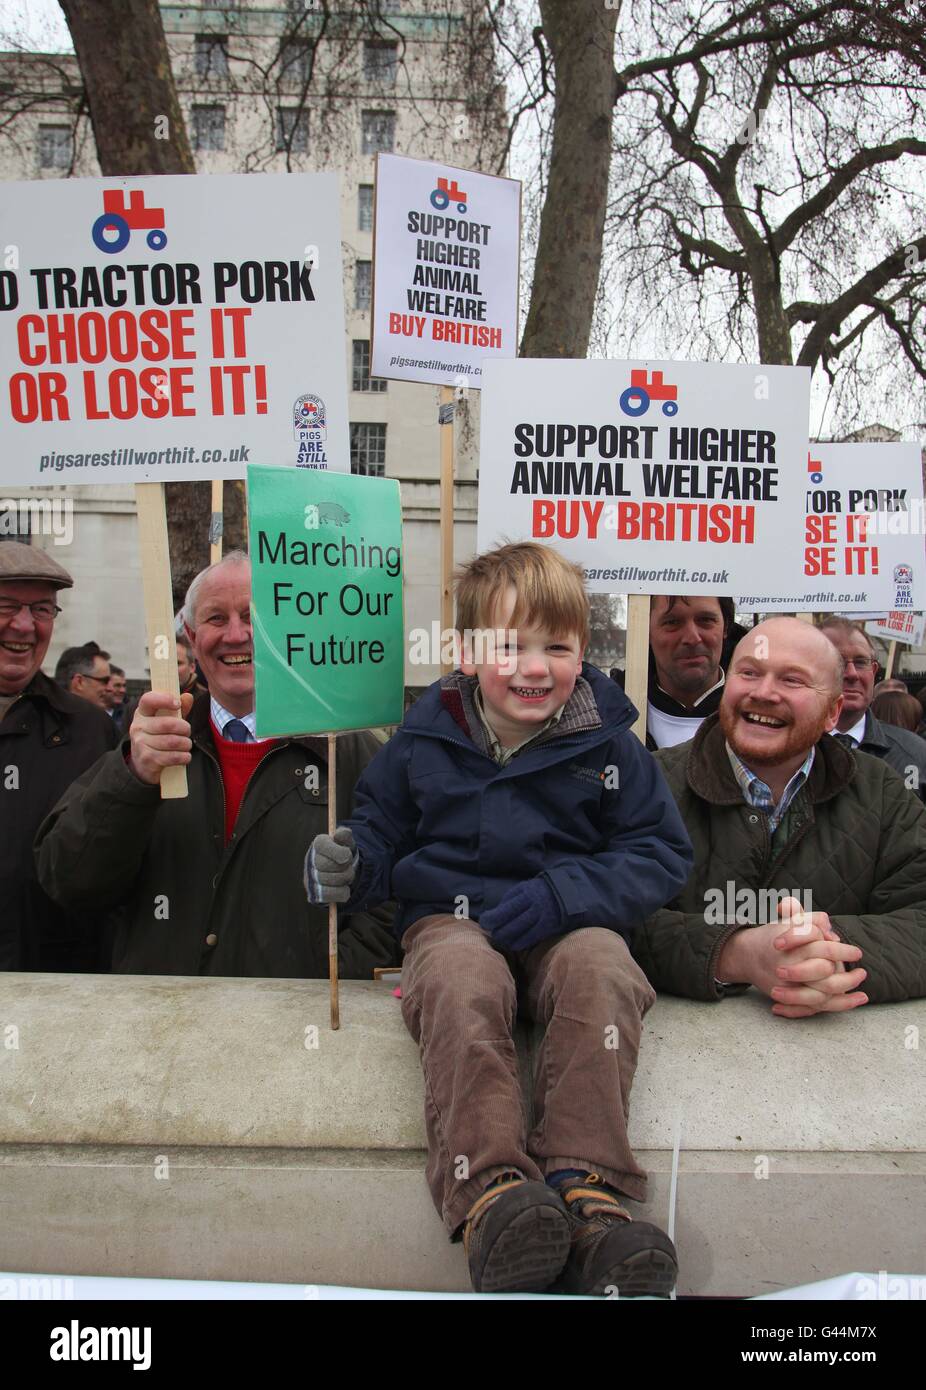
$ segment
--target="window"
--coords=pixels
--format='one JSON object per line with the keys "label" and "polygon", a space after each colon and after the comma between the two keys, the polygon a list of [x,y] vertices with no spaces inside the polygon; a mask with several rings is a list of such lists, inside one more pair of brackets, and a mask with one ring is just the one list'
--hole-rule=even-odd
{"label": "window", "polygon": [[395,85],[396,78],[398,46],[396,42],[364,42],[363,55],[363,67],[365,80],[379,82],[385,85]]}
{"label": "window", "polygon": [[70,125],[39,125],[39,166],[44,169],[70,169],[73,157],[73,135]]}
{"label": "window", "polygon": [[360,184],[358,191],[358,229],[364,231],[372,231],[373,227],[374,197],[374,186],[369,184]]}
{"label": "window", "polygon": [[279,59],[279,70],[280,80],[287,83],[303,85],[308,81],[310,69],[311,48],[308,40],[292,39],[284,42],[281,47]]}
{"label": "window", "polygon": [[225,149],[225,107],[221,105],[194,105],[192,109],[193,123],[193,143],[195,151],[220,151]]}
{"label": "window", "polygon": [[350,426],[351,473],[369,476],[384,476],[386,439],[386,424],[358,423]]}
{"label": "window", "polygon": [[228,76],[228,39],[226,35],[209,34],[205,35],[196,35],[194,41],[195,75],[202,78],[224,78]]}
{"label": "window", "polygon": [[277,150],[295,153],[305,153],[308,148],[308,134],[309,112],[303,108],[287,108],[279,107],[277,114]]}
{"label": "window", "polygon": [[372,392],[376,393],[385,392],[387,388],[387,381],[382,378],[371,378],[370,373],[370,340],[353,340],[352,383],[352,390],[360,392]]}
{"label": "window", "polygon": [[384,111],[363,111],[362,116],[362,153],[368,155],[383,152],[388,153],[393,151],[395,139],[395,113]]}
{"label": "window", "polygon": [[372,278],[372,262],[358,260],[356,264],[355,281],[355,309],[364,312],[369,311],[371,304]]}

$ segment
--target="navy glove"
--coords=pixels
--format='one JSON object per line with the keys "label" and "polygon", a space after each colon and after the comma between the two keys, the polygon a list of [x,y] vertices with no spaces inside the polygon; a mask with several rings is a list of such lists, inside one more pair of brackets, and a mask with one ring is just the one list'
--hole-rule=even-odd
{"label": "navy glove", "polygon": [[564,926],[564,912],[552,887],[542,878],[537,877],[514,887],[505,894],[497,906],[482,914],[479,926],[490,935],[495,946],[511,951],[521,951],[529,949],[548,938],[562,933]]}

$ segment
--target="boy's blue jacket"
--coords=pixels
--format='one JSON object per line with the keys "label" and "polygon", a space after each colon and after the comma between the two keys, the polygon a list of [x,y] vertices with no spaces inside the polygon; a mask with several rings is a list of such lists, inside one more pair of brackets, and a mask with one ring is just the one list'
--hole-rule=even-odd
{"label": "boy's blue jacket", "polygon": [[477,920],[514,885],[542,874],[565,912],[564,932],[591,926],[609,927],[630,939],[635,927],[678,894],[688,879],[694,856],[672,795],[655,760],[631,731],[638,712],[617,685],[587,663],[558,724],[503,768],[491,756],[473,701],[476,679],[456,672],[431,686],[409,712],[399,730],[368,765],[357,785],[354,812],[348,821],[360,854],[358,877],[346,911],[393,898],[400,903],[394,929],[399,936],[423,915],[454,912]]}

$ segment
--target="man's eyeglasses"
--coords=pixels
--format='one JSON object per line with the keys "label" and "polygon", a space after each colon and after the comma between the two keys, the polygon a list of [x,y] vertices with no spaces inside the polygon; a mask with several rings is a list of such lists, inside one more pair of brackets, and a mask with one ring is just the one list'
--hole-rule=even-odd
{"label": "man's eyeglasses", "polygon": [[24,608],[28,608],[34,620],[45,621],[53,621],[62,610],[58,605],[51,601],[39,601],[31,603],[24,603],[13,600],[0,600],[0,620],[9,620],[15,617]]}
{"label": "man's eyeglasses", "polygon": [[852,668],[859,672],[869,669],[877,664],[876,660],[872,658],[844,658],[844,665],[846,670]]}
{"label": "man's eyeglasses", "polygon": [[74,674],[78,676],[82,679],[87,679],[102,683],[108,683],[110,677],[100,677],[81,672],[77,672]]}

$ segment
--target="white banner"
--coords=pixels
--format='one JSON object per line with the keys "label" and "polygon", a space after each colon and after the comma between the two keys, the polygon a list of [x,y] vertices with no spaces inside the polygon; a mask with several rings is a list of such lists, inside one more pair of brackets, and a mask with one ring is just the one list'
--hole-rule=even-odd
{"label": "white banner", "polygon": [[379,154],[376,168],[372,376],[453,386],[481,387],[484,358],[515,358],[517,350],[521,183],[433,162]]}
{"label": "white banner", "polygon": [[850,610],[871,615],[892,610],[911,611],[926,607],[926,587],[921,459],[919,445],[902,443],[811,444],[805,465],[806,490],[802,574],[797,594],[791,584],[782,583],[780,594],[763,605],[765,609]]}
{"label": "white banner", "polygon": [[338,178],[328,173],[32,181],[3,184],[6,256],[0,278],[0,404],[4,432],[0,485],[89,484],[244,477],[247,462],[350,470]]}
{"label": "white banner", "polygon": [[803,466],[806,461],[810,372],[804,368],[671,362],[522,360],[486,364],[482,405],[478,530],[479,551],[509,539],[532,539],[551,544],[584,569],[590,592],[673,594],[754,594],[740,605],[749,610],[763,609],[771,585],[779,592],[789,576],[799,579],[801,552],[796,542],[803,513]]}

